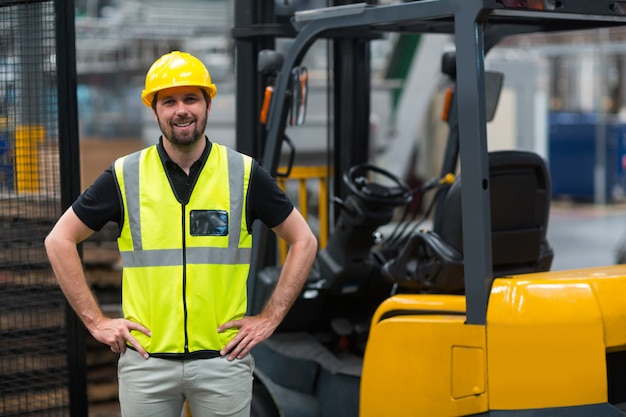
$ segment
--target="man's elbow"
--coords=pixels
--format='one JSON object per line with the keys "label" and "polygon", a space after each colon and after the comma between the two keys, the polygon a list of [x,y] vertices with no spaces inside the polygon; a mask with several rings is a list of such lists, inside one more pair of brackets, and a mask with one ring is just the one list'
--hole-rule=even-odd
{"label": "man's elbow", "polygon": [[315,256],[317,252],[318,246],[318,241],[315,235],[310,231],[307,236],[304,240],[304,244],[303,245],[307,254],[311,258],[311,262],[313,261],[312,260]]}
{"label": "man's elbow", "polygon": [[44,247],[46,251],[49,256],[57,250],[63,247],[75,245],[72,241],[60,234],[57,230],[53,228],[51,232],[44,238]]}
{"label": "man's elbow", "polygon": [[51,247],[54,246],[53,240],[54,240],[52,235],[50,232],[44,239],[43,244],[44,242],[44,246],[47,252],[49,252]]}
{"label": "man's elbow", "polygon": [[44,247],[47,254],[50,256],[54,249],[54,248],[58,246],[58,240],[53,232],[50,232],[44,239],[43,244],[44,242]]}

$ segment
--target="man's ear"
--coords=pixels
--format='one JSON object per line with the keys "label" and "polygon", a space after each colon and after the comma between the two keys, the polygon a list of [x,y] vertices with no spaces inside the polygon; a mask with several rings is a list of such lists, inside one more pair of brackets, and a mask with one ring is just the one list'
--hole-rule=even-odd
{"label": "man's ear", "polygon": [[211,98],[205,89],[200,89],[203,96],[207,105],[207,116],[209,115],[211,107],[212,100]]}

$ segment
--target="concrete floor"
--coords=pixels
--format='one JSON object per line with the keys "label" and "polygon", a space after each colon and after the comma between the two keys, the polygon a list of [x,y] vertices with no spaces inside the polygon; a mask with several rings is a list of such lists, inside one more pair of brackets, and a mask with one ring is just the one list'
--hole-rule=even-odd
{"label": "concrete floor", "polygon": [[564,203],[556,202],[552,204],[548,232],[548,241],[553,246],[555,253],[552,270],[563,270],[617,264],[617,251],[626,237],[626,205],[622,204],[602,205]]}

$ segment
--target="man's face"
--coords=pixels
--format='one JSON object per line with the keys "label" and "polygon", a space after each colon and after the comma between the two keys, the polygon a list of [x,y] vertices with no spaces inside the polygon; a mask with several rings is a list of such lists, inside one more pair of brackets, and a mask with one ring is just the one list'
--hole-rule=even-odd
{"label": "man's face", "polygon": [[208,116],[210,109],[210,103],[207,103],[199,87],[175,87],[163,90],[158,93],[154,114],[164,137],[173,145],[182,148],[191,147],[204,137]]}

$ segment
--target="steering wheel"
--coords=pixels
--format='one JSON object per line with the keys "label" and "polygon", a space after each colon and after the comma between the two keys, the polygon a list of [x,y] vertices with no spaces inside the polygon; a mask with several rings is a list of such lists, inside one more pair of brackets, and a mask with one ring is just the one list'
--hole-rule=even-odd
{"label": "steering wheel", "polygon": [[[343,174],[343,181],[352,193],[356,196],[367,202],[378,203],[395,206],[407,204],[411,201],[413,194],[410,187],[402,180],[390,172],[376,166],[369,164],[360,164],[350,168]],[[368,173],[376,173],[391,181],[392,185],[385,185],[370,181]]]}

